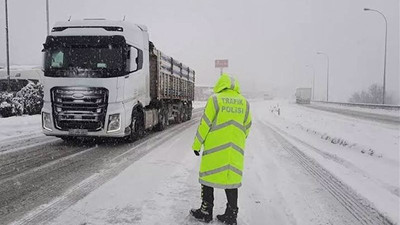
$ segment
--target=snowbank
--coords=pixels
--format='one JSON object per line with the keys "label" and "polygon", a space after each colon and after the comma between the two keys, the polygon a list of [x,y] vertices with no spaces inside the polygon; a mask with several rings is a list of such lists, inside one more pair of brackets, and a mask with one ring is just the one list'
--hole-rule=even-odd
{"label": "snowbank", "polygon": [[357,106],[351,106],[335,104],[324,103],[322,102],[313,102],[312,105],[321,106],[325,107],[341,109],[354,111],[370,113],[381,115],[387,115],[391,116],[400,117],[400,110],[392,109],[382,109],[372,108],[368,108]]}
{"label": "snowbank", "polygon": [[[293,142],[303,151],[314,158],[356,191],[373,203],[376,208],[386,214],[394,221],[399,221],[399,198],[400,194],[399,179],[399,153],[400,127],[396,125],[384,124],[327,112],[308,108],[298,105],[283,101],[262,102],[258,107],[263,107],[265,113],[260,114],[262,110],[258,110],[258,117],[266,123],[274,126],[283,133],[290,137]],[[280,115],[270,110],[278,105],[280,109]]]}

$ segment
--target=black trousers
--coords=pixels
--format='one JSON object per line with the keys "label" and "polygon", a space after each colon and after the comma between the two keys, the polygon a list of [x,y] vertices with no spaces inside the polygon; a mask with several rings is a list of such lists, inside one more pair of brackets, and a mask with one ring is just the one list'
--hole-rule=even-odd
{"label": "black trousers", "polygon": [[[206,203],[207,205],[212,206],[213,206],[214,198],[214,188],[204,185],[202,185],[202,201]],[[233,209],[237,208],[238,196],[238,189],[236,188],[234,189],[225,189],[225,191],[228,203]]]}

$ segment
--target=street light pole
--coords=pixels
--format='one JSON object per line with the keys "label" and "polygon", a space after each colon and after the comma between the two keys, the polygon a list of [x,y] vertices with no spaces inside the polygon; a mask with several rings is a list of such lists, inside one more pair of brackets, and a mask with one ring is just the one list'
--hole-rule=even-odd
{"label": "street light pole", "polygon": [[385,98],[386,80],[386,66],[387,48],[387,31],[388,27],[387,23],[387,19],[384,14],[377,10],[368,8],[364,8],[364,11],[371,11],[381,14],[385,21],[385,35],[384,58],[384,63],[383,80],[383,95],[382,104],[385,104]]}
{"label": "street light pole", "polygon": [[10,71],[9,49],[9,37],[8,20],[8,7],[7,0],[5,0],[5,10],[6,28],[5,26],[6,32],[6,55],[7,79],[8,83],[7,87],[7,91],[9,91],[11,90],[10,77]]}
{"label": "street light pole", "polygon": [[47,28],[47,34],[48,36],[50,31],[49,24],[49,0],[46,0],[46,14]]}
{"label": "street light pole", "polygon": [[312,86],[312,100],[315,100],[314,94],[315,92],[315,70],[313,65],[306,65],[306,67],[310,67],[313,71],[313,75]]}
{"label": "street light pole", "polygon": [[327,90],[326,97],[328,103],[329,100],[329,71],[330,63],[329,56],[325,53],[321,52],[317,52],[317,54],[326,56],[327,60]]}

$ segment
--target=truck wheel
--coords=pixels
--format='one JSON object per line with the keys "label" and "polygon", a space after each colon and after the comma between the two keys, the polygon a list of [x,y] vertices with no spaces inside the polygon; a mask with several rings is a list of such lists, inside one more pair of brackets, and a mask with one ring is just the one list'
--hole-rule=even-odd
{"label": "truck wheel", "polygon": [[187,120],[191,120],[192,116],[192,106],[193,105],[189,104],[187,106]]}
{"label": "truck wheel", "polygon": [[185,111],[182,106],[176,118],[176,123],[180,124],[181,123],[185,121]]}
{"label": "truck wheel", "polygon": [[131,132],[129,136],[128,135],[128,140],[129,142],[133,142],[139,139],[144,136],[144,123],[142,114],[136,111],[136,112],[133,113],[132,117],[131,126],[130,124]]}
{"label": "truck wheel", "polygon": [[157,127],[155,127],[157,131],[161,131],[165,129],[165,128],[168,124],[167,125],[168,121],[168,116],[166,110],[162,109],[161,110],[159,114],[159,123],[155,126]]}
{"label": "truck wheel", "polygon": [[184,120],[184,104],[183,106],[182,102],[179,102],[178,106],[178,110],[177,114],[175,118],[175,122],[178,124],[182,123]]}
{"label": "truck wheel", "polygon": [[186,121],[190,120],[189,115],[189,105],[185,105],[184,108],[184,121]]}

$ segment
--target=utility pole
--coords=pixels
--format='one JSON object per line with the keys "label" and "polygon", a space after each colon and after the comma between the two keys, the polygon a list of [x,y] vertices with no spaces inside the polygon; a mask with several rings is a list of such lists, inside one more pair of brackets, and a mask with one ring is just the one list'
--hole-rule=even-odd
{"label": "utility pole", "polygon": [[6,25],[5,30],[6,28],[6,57],[7,79],[8,82],[7,87],[7,88],[8,93],[11,89],[10,76],[10,71],[9,49],[9,37],[8,20],[8,7],[7,0],[5,0],[5,11],[6,21]]}
{"label": "utility pole", "polygon": [[384,18],[385,24],[385,36],[384,53],[384,63],[383,80],[383,95],[382,104],[385,104],[385,98],[386,80],[386,66],[387,48],[387,31],[388,27],[387,23],[387,19],[384,14],[379,11],[374,9],[364,8],[364,11],[371,11],[375,12],[379,14]]}

